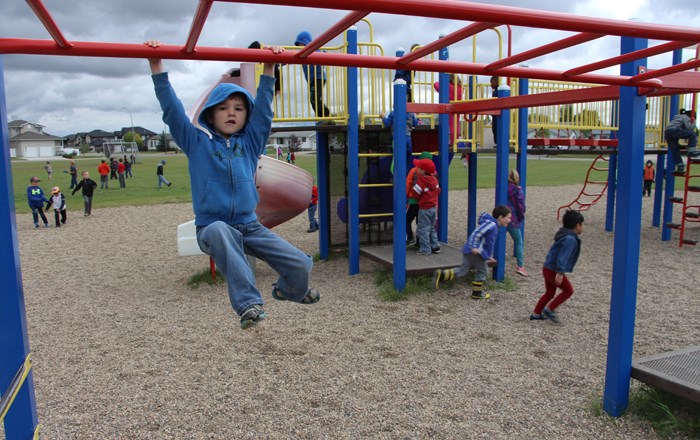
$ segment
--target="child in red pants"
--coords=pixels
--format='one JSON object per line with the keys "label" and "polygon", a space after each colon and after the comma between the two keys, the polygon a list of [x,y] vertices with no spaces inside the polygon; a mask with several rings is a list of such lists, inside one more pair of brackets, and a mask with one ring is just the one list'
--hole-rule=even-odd
{"label": "child in red pants", "polygon": [[[554,242],[547,255],[543,269],[543,274],[545,282],[545,292],[538,301],[533,312],[530,316],[530,320],[550,320],[555,323],[561,323],[555,311],[559,305],[572,296],[574,290],[565,273],[572,272],[580,253],[580,240],[578,236],[583,232],[583,216],[580,212],[569,210],[563,215],[563,227],[555,234]],[[555,296],[558,288],[562,291]]]}

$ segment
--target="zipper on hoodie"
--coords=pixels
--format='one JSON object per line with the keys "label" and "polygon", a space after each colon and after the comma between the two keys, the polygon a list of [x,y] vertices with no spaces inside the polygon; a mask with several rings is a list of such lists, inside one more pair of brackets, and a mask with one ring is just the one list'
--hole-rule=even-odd
{"label": "zipper on hoodie", "polygon": [[[230,154],[227,154],[228,167],[229,173],[229,178],[230,192],[232,198],[233,196],[234,189],[233,184],[233,174],[232,159]],[[232,200],[231,208],[229,214],[229,223],[234,217],[234,204]],[[231,147],[230,142],[230,138],[226,138],[226,147],[229,152]]]}

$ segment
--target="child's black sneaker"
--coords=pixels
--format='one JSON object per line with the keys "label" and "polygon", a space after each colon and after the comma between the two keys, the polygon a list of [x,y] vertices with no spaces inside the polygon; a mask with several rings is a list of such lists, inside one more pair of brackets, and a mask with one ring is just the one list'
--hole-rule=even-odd
{"label": "child's black sneaker", "polygon": [[440,254],[441,252],[441,248],[439,247],[435,247],[437,248],[432,248],[431,251],[432,254]]}
{"label": "child's black sneaker", "polygon": [[542,314],[536,314],[532,313],[529,318],[531,320],[546,320],[547,318]]}
{"label": "child's black sneaker", "polygon": [[473,291],[471,295],[471,298],[474,299],[488,299],[490,298],[490,294],[482,292]]}
{"label": "child's black sneaker", "polygon": [[241,316],[240,324],[242,329],[246,329],[254,325],[258,322],[264,320],[267,316],[261,304],[255,304],[246,309]]}

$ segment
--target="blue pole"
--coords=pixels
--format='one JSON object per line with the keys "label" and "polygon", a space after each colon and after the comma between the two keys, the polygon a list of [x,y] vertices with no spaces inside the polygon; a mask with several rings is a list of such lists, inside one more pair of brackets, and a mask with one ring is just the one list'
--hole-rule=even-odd
{"label": "blue pole", "polygon": [[[495,205],[505,205],[507,202],[509,155],[510,121],[510,109],[503,109],[497,118],[496,161],[496,176]],[[505,275],[505,244],[506,232],[505,227],[499,227],[498,236],[495,251],[495,257],[497,261],[497,265],[494,271],[494,279],[499,282],[503,280]],[[510,87],[503,85],[498,87],[498,98],[510,97]]]}
{"label": "blue pole", "polygon": [[[640,189],[640,173],[644,164],[646,98],[639,95],[636,87],[620,87],[620,145],[618,149],[619,162],[616,222],[615,226],[609,332],[603,409],[610,415],[616,417],[621,415],[628,406],[634,336],[636,297],[638,277],[642,203],[642,197]],[[621,37],[621,54],[623,54],[647,48],[647,39]],[[637,75],[646,64],[646,58],[621,64],[621,75],[630,76]]]}
{"label": "blue pole", "polygon": [[[669,199],[674,196],[675,182],[675,177],[672,173],[676,170],[676,164],[672,155],[667,150],[666,159],[665,180],[663,213],[662,236],[662,241],[667,241],[671,240],[672,230],[666,225],[673,221],[673,212],[674,204]],[[679,95],[671,95],[669,105],[669,115],[672,116],[679,113]],[[674,50],[672,61],[674,65],[682,63],[682,50]],[[668,121],[662,121],[665,125]]]}
{"label": "blue pole", "polygon": [[330,161],[328,149],[328,133],[316,131],[317,145],[316,150],[317,172],[317,177],[316,182],[318,187],[319,225],[319,255],[321,259],[327,259],[329,255],[330,229],[330,208],[326,202],[330,200],[329,195],[329,165]]}
{"label": "blue pole", "polygon": [[[467,225],[467,238],[476,228],[477,194],[477,166],[478,154],[470,152],[475,145],[473,140],[476,135],[473,131],[472,124],[469,124],[470,130],[470,139],[472,140],[468,146],[469,150],[468,157],[468,196]],[[468,96],[469,100],[474,99],[473,89],[476,76],[469,76],[469,89]]]}
{"label": "blue pole", "polygon": [[[358,79],[357,67],[347,67],[348,83],[348,110],[349,114],[348,135],[348,219],[349,235],[348,239],[349,249],[349,275],[359,274],[359,250],[360,244],[359,227],[359,132],[357,111],[358,107],[358,93],[357,89]],[[357,29],[353,26],[347,31],[348,47],[348,54],[357,54]]]}
{"label": "blue pole", "polygon": [[665,170],[665,162],[664,154],[657,154],[654,196],[654,201],[652,219],[652,227],[660,227],[661,212],[663,189]]}
{"label": "blue pole", "polygon": [[406,206],[406,177],[407,173],[406,130],[406,100],[407,86],[405,80],[399,79],[394,82],[394,97],[393,120],[393,160],[394,164],[393,199],[394,224],[393,235],[393,275],[394,289],[400,292],[406,288],[406,218],[405,214]]}
{"label": "blue pole", "polygon": [[[8,390],[16,374],[21,368],[30,352],[21,274],[15,210],[11,162],[9,154],[9,139],[4,80],[4,60],[0,55],[0,133],[2,145],[2,154],[0,154],[0,206],[5,207],[0,209],[0,276],[3,284],[3,291],[0,297],[0,395],[4,395]],[[38,423],[38,418],[34,391],[33,374],[31,370],[18,393],[4,420],[5,435],[7,440],[32,438]]]}
{"label": "blue pole", "polygon": [[[520,185],[522,188],[524,196],[526,197],[527,191],[527,147],[528,125],[528,108],[524,107],[519,109],[518,110],[518,141],[517,170],[520,177]],[[518,86],[518,95],[527,95],[529,91],[529,80],[526,78],[520,78]],[[521,227],[521,235],[524,243],[525,237],[525,220],[523,220]]]}
{"label": "blue pole", "polygon": [[[441,190],[438,205],[438,229],[437,227],[438,239],[441,242],[447,242],[448,226],[448,195],[449,173],[449,144],[450,116],[442,112],[439,116],[438,136],[439,140],[438,145],[438,167],[437,165],[439,183]],[[448,103],[452,98],[449,94],[449,75],[443,72],[439,72],[439,103]],[[449,60],[449,55],[448,48],[445,47],[439,50],[439,60]]]}
{"label": "blue pole", "polygon": [[612,232],[615,215],[615,197],[617,189],[617,177],[618,159],[620,148],[618,145],[617,154],[610,154],[608,164],[607,188],[606,211],[605,231]]}
{"label": "blue pole", "polygon": [[[617,166],[617,155],[612,153],[609,157],[608,167],[606,209],[605,231],[609,232],[613,232],[613,226],[615,207],[616,174]],[[619,127],[619,114],[620,104],[618,100],[612,102],[612,112],[610,116],[610,125]],[[618,151],[619,149],[619,132],[611,131],[611,138],[618,139]]]}

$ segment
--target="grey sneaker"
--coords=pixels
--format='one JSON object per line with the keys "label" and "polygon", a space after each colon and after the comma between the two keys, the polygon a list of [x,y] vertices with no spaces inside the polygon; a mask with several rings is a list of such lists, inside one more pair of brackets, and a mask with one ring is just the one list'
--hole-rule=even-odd
{"label": "grey sneaker", "polygon": [[561,323],[560,319],[559,319],[557,314],[555,312],[546,308],[542,310],[542,314],[545,318],[557,324]]}
{"label": "grey sneaker", "polygon": [[255,304],[246,309],[241,316],[240,324],[242,329],[246,329],[254,325],[258,322],[264,320],[267,316],[261,304]]}

